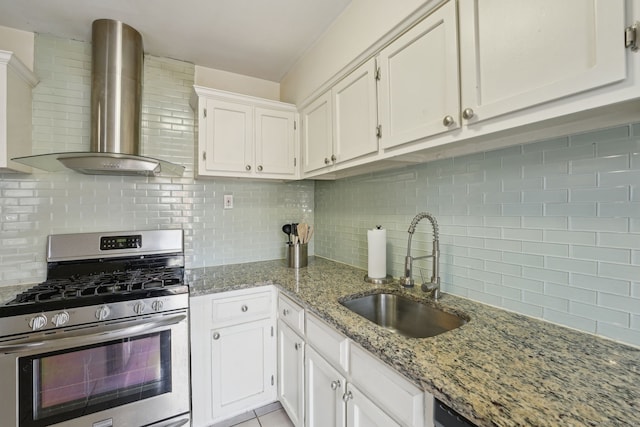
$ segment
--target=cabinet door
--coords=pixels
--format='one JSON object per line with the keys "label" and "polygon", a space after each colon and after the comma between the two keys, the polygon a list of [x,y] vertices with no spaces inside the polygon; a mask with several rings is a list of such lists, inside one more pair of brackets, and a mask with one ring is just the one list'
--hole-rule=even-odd
{"label": "cabinet door", "polygon": [[311,172],[332,165],[332,119],[332,115],[331,92],[329,91],[323,95],[305,108],[302,112],[303,136],[303,168],[304,172]]}
{"label": "cabinet door", "polygon": [[459,98],[458,47],[456,21],[456,1],[450,1],[400,37],[379,53],[378,60],[380,73],[378,100],[381,129],[381,146],[386,149],[451,130],[459,127]]}
{"label": "cabinet door", "polygon": [[261,108],[255,108],[256,126],[255,133],[255,150],[256,156],[255,163],[256,175],[282,175],[289,178],[295,174],[295,164],[296,160],[295,145],[295,113]]}
{"label": "cabinet door", "polygon": [[253,108],[248,105],[213,99],[206,99],[206,127],[205,166],[207,171],[233,172],[250,174],[254,164],[253,153],[254,136],[253,121]]}
{"label": "cabinet door", "polygon": [[296,427],[302,427],[304,420],[304,341],[296,334],[284,322],[278,321],[278,369],[279,397],[282,405],[291,420]]}
{"label": "cabinet door", "polygon": [[346,379],[321,356],[308,346],[306,350],[305,361],[306,379],[305,383],[306,397],[306,427],[323,427],[330,426],[341,427],[345,426],[346,419],[345,414],[345,404],[341,401],[346,389]]}
{"label": "cabinet door", "polygon": [[211,371],[212,397],[211,408],[214,420],[223,419],[259,405],[269,403],[276,399],[275,372],[275,338],[272,334],[274,324],[270,319],[261,321],[252,322],[211,331],[211,343],[212,367]]}
{"label": "cabinet door", "polygon": [[515,0],[472,0],[460,2],[460,44],[462,91],[462,109],[472,109],[474,115],[466,122],[470,124],[625,79],[626,74],[625,53],[623,37],[625,1],[610,2],[599,0]]}
{"label": "cabinet door", "polygon": [[32,89],[38,82],[36,77],[13,53],[0,50],[0,171],[9,171],[30,172],[32,168],[10,160],[15,157],[28,156],[32,154]]}
{"label": "cabinet door", "polygon": [[377,122],[376,87],[376,79],[375,75],[376,65],[375,59],[371,59],[335,85],[332,90],[333,106],[333,124],[335,153],[338,163],[346,161],[379,151],[378,150],[378,140],[376,132]]}
{"label": "cabinet door", "polygon": [[371,401],[352,384],[348,384],[347,391],[345,398],[347,405],[347,427],[400,427],[400,425]]}

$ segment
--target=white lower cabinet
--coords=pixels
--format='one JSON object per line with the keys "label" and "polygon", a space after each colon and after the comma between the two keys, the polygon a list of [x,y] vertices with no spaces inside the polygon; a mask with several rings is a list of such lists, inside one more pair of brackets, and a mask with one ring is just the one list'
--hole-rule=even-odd
{"label": "white lower cabinet", "polygon": [[388,415],[368,398],[365,394],[352,384],[349,384],[344,399],[346,401],[347,425],[349,427],[401,427],[402,425]]}
{"label": "white lower cabinet", "polygon": [[305,352],[304,340],[282,321],[278,321],[278,375],[279,389],[278,393],[280,401],[295,427],[302,427],[304,424],[304,374]]}
{"label": "white lower cabinet", "polygon": [[307,347],[305,357],[305,367],[306,427],[323,427],[327,426],[344,427],[346,422],[345,409],[343,398],[346,392],[347,379],[309,346]]}
{"label": "white lower cabinet", "polygon": [[[352,383],[356,385],[376,406],[383,410],[402,426],[425,427],[432,427],[433,411],[433,399],[425,399],[425,393],[396,372],[356,344],[350,343],[350,366],[349,370]],[[431,402],[425,408],[425,401]]]}
{"label": "white lower cabinet", "polygon": [[386,365],[325,322],[304,310],[302,306],[281,294],[277,299],[275,288],[270,286],[195,297],[190,299],[191,346],[192,426],[209,426],[279,399],[295,427],[394,427],[433,427],[433,399]]}
{"label": "white lower cabinet", "polygon": [[277,400],[276,371],[275,300],[272,287],[237,291],[191,298],[191,333],[192,409],[193,426],[207,426],[236,415]]}
{"label": "white lower cabinet", "polygon": [[[425,411],[425,393],[410,382],[317,317],[307,314],[306,319],[305,391],[306,427],[344,426],[353,427],[377,426],[384,427],[400,426],[405,427],[433,427],[433,418],[432,403]],[[434,399],[427,399],[430,403]]]}

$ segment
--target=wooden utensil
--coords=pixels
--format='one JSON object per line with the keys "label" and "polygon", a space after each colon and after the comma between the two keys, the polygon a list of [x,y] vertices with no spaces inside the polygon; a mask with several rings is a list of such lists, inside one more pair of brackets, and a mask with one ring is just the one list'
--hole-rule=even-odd
{"label": "wooden utensil", "polygon": [[308,243],[310,241],[314,231],[314,227],[311,225],[309,225],[308,228],[306,236],[306,242],[304,243]]}
{"label": "wooden utensil", "polygon": [[308,225],[305,223],[299,223],[297,227],[298,236],[301,244],[303,244],[307,243],[307,235]]}

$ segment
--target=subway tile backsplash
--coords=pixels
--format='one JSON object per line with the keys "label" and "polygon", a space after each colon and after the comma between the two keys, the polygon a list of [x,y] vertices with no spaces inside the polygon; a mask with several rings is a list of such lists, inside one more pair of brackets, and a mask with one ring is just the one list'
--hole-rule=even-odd
{"label": "subway tile backsplash", "polygon": [[[188,268],[284,258],[284,236],[280,229],[284,222],[305,220],[317,226],[312,243],[318,255],[363,268],[367,266],[366,230],[380,223],[388,230],[388,273],[401,276],[410,220],[418,211],[432,211],[439,221],[441,237],[441,274],[444,291],[640,347],[640,123],[433,162],[396,171],[387,171],[335,181],[299,182],[287,183],[193,178],[194,118],[188,102],[193,85],[194,65],[174,60],[145,56],[142,153],[184,164],[187,169],[183,178],[105,177],[67,173],[0,174],[0,286],[41,281],[45,276],[45,246],[47,234],[108,230],[184,228]],[[83,151],[89,149],[90,44],[37,34],[35,70],[41,81],[34,91],[33,114],[33,152],[38,154],[59,151]],[[426,224],[419,224],[413,240],[414,256],[429,253],[431,235]],[[415,278],[430,277],[430,261],[416,261]],[[223,210],[222,195],[233,194],[235,209]]]}
{"label": "subway tile backsplash", "polygon": [[[194,75],[194,66],[188,63],[146,55],[145,59],[142,116],[142,154],[184,164],[187,169],[183,178],[163,178],[90,176],[69,172],[21,174],[0,174],[0,286],[42,281],[46,274],[45,249],[47,234],[62,233],[169,228],[183,228],[185,232],[186,263],[188,267],[197,267],[283,258],[285,237],[281,230],[282,223],[296,221],[313,222],[313,182],[250,182],[241,180],[193,179],[194,131],[194,115],[189,105]],[[63,39],[45,35],[36,35],[35,72],[41,81],[33,92],[33,153],[38,154],[65,151],[87,151],[89,147],[91,48],[89,43]],[[234,209],[223,210],[223,194],[234,195]]]}
{"label": "subway tile backsplash", "polygon": [[[427,210],[435,214],[440,224],[441,272],[444,291],[624,342],[640,346],[640,163],[640,124],[621,126],[415,166],[395,172],[375,173],[334,182],[318,181],[316,187],[317,254],[366,269],[366,229],[381,223],[388,231],[388,272],[396,276],[402,275],[410,221],[416,213]],[[413,240],[413,255],[429,254],[431,234],[428,225],[420,223]],[[430,277],[430,259],[414,263],[414,278]]]}

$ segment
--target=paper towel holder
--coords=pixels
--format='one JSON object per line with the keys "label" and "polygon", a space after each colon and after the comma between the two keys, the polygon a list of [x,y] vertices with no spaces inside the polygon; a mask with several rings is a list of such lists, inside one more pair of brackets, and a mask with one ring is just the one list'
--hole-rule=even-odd
{"label": "paper towel holder", "polygon": [[[393,282],[393,277],[390,275],[386,275],[386,277],[380,278],[375,278],[369,277],[368,273],[364,278],[364,281],[368,283],[375,284],[388,284]],[[382,229],[382,225],[377,225],[376,224],[375,229],[380,230]]]}
{"label": "paper towel holder", "polygon": [[364,280],[365,282],[373,284],[389,284],[393,282],[394,280],[392,276],[390,275],[385,276],[387,277],[381,278],[372,278],[367,275],[365,275]]}

